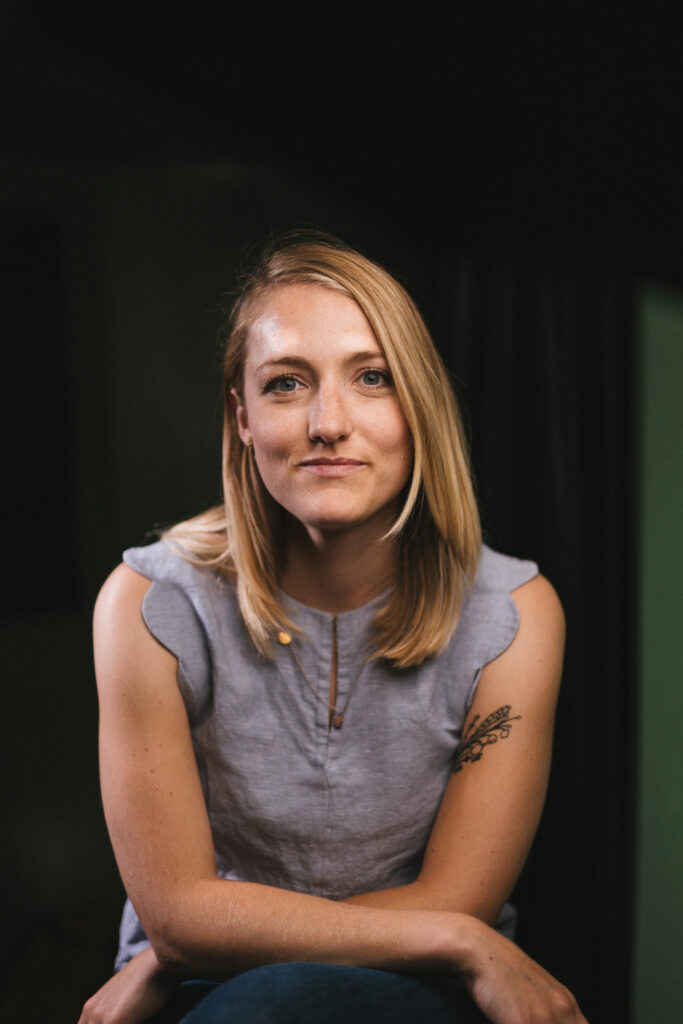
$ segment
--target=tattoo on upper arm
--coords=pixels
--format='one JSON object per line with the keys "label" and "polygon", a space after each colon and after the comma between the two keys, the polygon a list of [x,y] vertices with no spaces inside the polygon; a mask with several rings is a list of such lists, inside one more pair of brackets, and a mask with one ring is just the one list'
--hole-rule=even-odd
{"label": "tattoo on upper arm", "polygon": [[479,724],[480,715],[475,715],[469,724],[454,758],[453,773],[460,771],[465,763],[479,761],[486,747],[497,742],[498,738],[506,739],[510,733],[512,721],[521,719],[522,715],[510,716],[511,706],[505,704],[488,716]]}

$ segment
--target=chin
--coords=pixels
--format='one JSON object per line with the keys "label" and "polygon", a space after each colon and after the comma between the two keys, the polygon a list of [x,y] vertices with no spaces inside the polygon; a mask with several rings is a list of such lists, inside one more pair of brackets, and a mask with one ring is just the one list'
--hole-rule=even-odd
{"label": "chin", "polygon": [[397,509],[384,507],[360,512],[356,509],[341,510],[338,506],[333,509],[320,509],[296,516],[305,528],[326,532],[336,532],[373,527],[377,530],[378,535],[382,535],[391,528],[397,514]]}
{"label": "chin", "polygon": [[322,531],[336,532],[361,526],[366,521],[352,516],[346,517],[336,515],[334,516],[322,516],[314,518],[309,518],[302,521],[302,525],[306,528]]}

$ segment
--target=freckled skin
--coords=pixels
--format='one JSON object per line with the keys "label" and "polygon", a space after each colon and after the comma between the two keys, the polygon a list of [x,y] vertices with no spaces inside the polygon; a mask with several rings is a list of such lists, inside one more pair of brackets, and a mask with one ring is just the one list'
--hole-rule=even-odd
{"label": "freckled skin", "polygon": [[[384,355],[362,310],[349,296],[312,283],[283,286],[267,296],[248,334],[243,393],[236,408],[241,440],[253,446],[259,473],[272,496],[313,535],[316,531],[345,530],[377,519],[377,537],[386,531],[387,511],[394,508],[412,470],[412,440],[392,384]],[[349,460],[345,467],[317,467],[309,463],[317,458]]]}

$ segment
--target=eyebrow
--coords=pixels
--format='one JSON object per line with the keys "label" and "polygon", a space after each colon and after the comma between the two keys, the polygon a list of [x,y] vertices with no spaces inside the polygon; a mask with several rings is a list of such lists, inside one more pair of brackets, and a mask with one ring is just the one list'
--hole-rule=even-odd
{"label": "eyebrow", "polygon": [[[266,360],[255,369],[256,374],[272,367],[285,365],[294,367],[309,368],[311,364],[308,360],[298,356],[284,355],[275,359]],[[379,359],[386,362],[386,358],[384,354],[381,350],[367,350],[350,354],[344,361],[347,365],[367,361],[373,359]]]}

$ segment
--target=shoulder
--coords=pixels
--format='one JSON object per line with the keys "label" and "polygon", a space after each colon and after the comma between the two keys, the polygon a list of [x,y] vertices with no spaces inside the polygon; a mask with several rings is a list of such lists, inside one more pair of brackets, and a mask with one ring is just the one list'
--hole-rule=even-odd
{"label": "shoulder", "polygon": [[95,671],[102,723],[118,720],[121,715],[129,724],[132,717],[148,712],[151,695],[159,696],[173,689],[177,664],[171,653],[160,644],[147,627],[143,610],[146,595],[152,586],[152,582],[125,564],[120,564],[110,575],[103,585],[96,601],[93,620],[93,636]]}
{"label": "shoulder", "polygon": [[561,604],[553,585],[540,573],[511,592],[511,598],[518,612],[518,628],[509,645],[484,667],[479,686],[479,696],[510,703],[510,694],[514,693],[516,701],[531,701],[541,710],[546,709],[549,716],[553,713],[561,679],[565,638],[565,621]]}
{"label": "shoulder", "polygon": [[144,618],[153,634],[166,633],[168,624],[176,620],[187,625],[189,619],[196,617],[207,623],[220,616],[233,596],[234,588],[230,581],[220,578],[212,571],[193,564],[171,545],[163,540],[147,546],[128,549],[123,553],[123,562],[111,574],[101,588],[95,607],[95,622],[104,615],[109,617],[144,613]]}
{"label": "shoulder", "polygon": [[185,559],[166,542],[161,541],[146,547],[129,549],[124,552],[123,561],[109,576],[99,592],[94,609],[95,638],[105,632],[136,629],[144,625],[149,633],[164,646],[174,651],[179,646],[185,650],[203,647],[204,633],[227,607],[226,596],[231,589],[227,581],[220,580],[211,572],[201,569]]}
{"label": "shoulder", "polygon": [[565,629],[565,617],[561,602],[555,588],[545,576],[539,574],[510,592],[520,614],[520,631],[533,632],[540,631],[564,639]]}
{"label": "shoulder", "polygon": [[461,616],[449,649],[449,665],[467,666],[473,680],[467,702],[469,707],[482,680],[499,677],[509,679],[511,674],[530,677],[530,666],[535,665],[540,657],[554,666],[552,673],[554,678],[564,650],[564,618],[560,602],[554,589],[547,579],[541,575],[535,562],[501,554],[484,546],[475,580],[466,595]]}
{"label": "shoulder", "polygon": [[124,562],[115,569],[103,585],[95,606],[93,629],[96,667],[101,677],[110,669],[120,677],[136,678],[142,668],[146,674],[167,670],[173,658],[174,673],[192,723],[198,723],[211,701],[213,650],[217,645],[225,655],[243,631],[234,585],[209,570],[192,564],[167,543],[162,541],[143,548],[133,548],[124,552]]}
{"label": "shoulder", "polygon": [[184,561],[163,541],[145,547],[128,549],[124,552],[123,562],[116,567],[103,584],[95,603],[93,625],[96,662],[105,654],[109,659],[115,651],[117,661],[132,656],[151,655],[161,647],[169,647],[165,635],[176,622],[182,623],[181,633],[187,634],[194,618],[189,595],[196,571],[189,563],[184,569]]}
{"label": "shoulder", "polygon": [[122,610],[131,605],[139,607],[146,593],[154,582],[169,579],[179,574],[175,563],[181,561],[179,557],[163,540],[147,546],[127,549],[123,554],[123,560],[106,579],[99,592],[95,606],[95,617],[105,611],[109,613]]}
{"label": "shoulder", "polygon": [[502,554],[483,544],[473,588],[473,593],[500,592],[509,593],[537,576],[539,571],[536,563],[531,560],[518,558]]}
{"label": "shoulder", "polygon": [[538,567],[535,562],[511,557],[494,551],[484,545],[474,581],[465,594],[461,613],[451,644],[452,653],[460,660],[472,657],[476,670],[500,655],[514,640],[518,632],[520,620],[519,608],[513,596],[538,578]]}
{"label": "shoulder", "polygon": [[115,568],[102,585],[96,600],[94,610],[94,625],[96,636],[105,623],[111,623],[113,619],[121,621],[135,616],[139,618],[145,596],[153,581],[122,562]]}
{"label": "shoulder", "polygon": [[207,568],[200,567],[183,554],[182,549],[174,543],[164,539],[146,546],[130,548],[123,552],[123,563],[143,576],[155,582],[172,584],[186,590],[195,588],[203,584],[218,582],[216,574]]}
{"label": "shoulder", "polygon": [[517,637],[522,630],[547,629],[564,633],[564,617],[559,597],[549,580],[539,572],[538,566],[534,561],[507,556],[484,546],[471,597],[479,616],[484,610],[492,612],[496,606],[507,610],[507,616],[513,631],[510,642]]}

